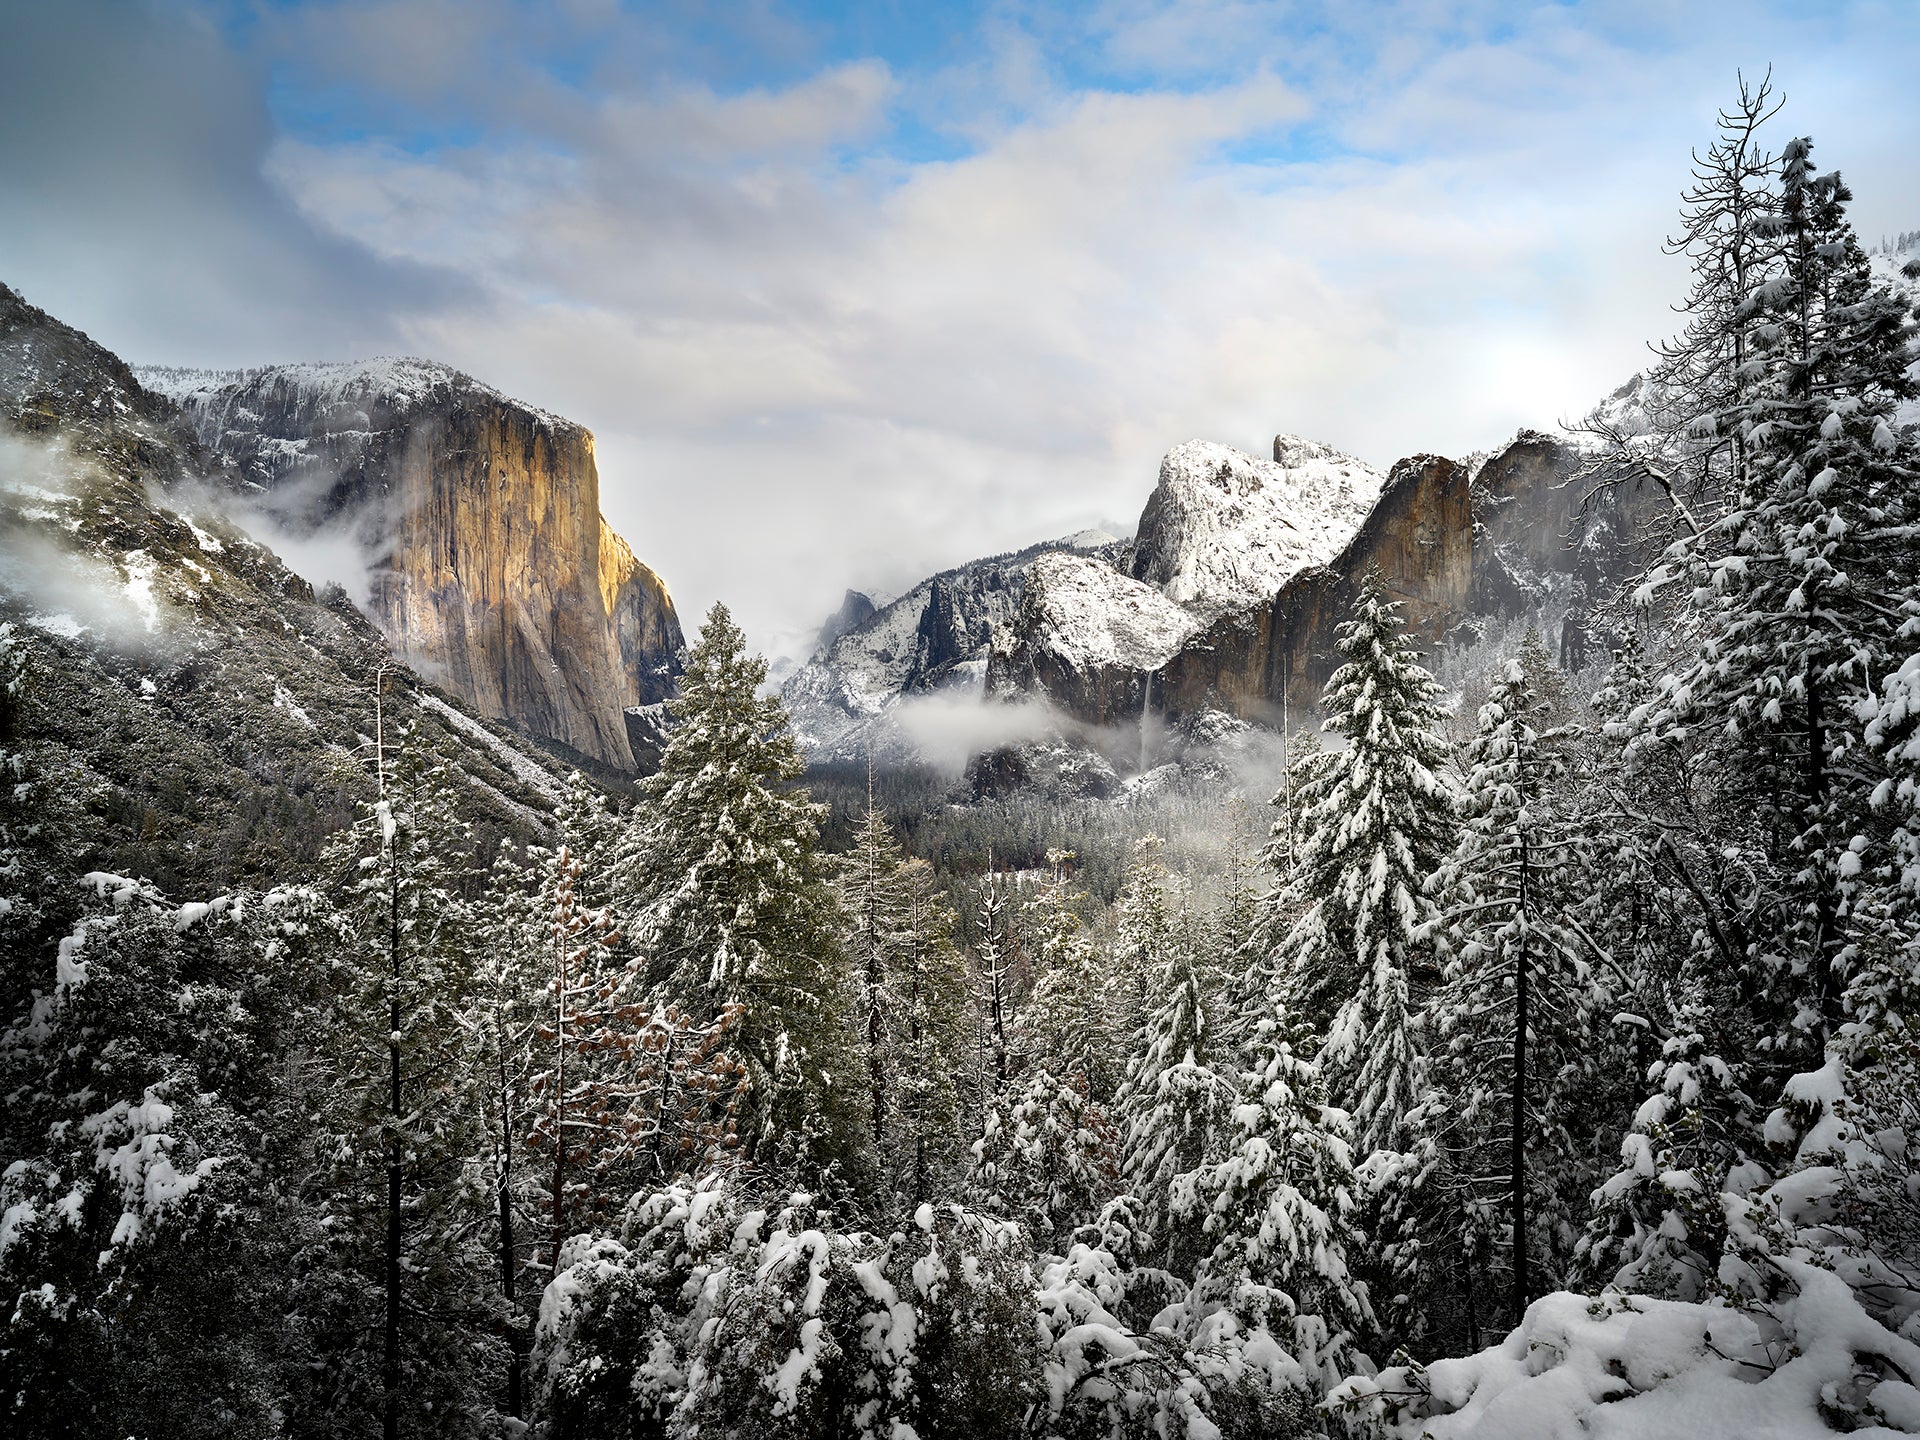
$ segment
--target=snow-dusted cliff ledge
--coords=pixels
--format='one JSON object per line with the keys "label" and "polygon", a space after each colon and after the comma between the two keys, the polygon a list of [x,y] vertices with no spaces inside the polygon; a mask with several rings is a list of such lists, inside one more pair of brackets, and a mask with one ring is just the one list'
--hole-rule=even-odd
{"label": "snow-dusted cliff ledge", "polygon": [[1266,602],[1297,572],[1332,559],[1354,534],[1380,495],[1385,476],[1361,461],[1320,443],[1285,435],[1276,437],[1274,461],[1260,459],[1223,445],[1195,440],[1168,452],[1141,519],[1132,575],[1159,590],[1171,601],[1211,617]]}

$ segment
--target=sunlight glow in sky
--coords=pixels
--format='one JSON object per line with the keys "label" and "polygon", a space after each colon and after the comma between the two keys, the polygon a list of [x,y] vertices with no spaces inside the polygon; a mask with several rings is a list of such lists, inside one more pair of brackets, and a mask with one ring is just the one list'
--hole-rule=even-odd
{"label": "sunlight glow in sky", "polygon": [[513,0],[79,0],[0,7],[0,278],[132,360],[221,366],[405,352],[443,360],[597,432],[606,514],[671,584],[689,622],[724,597],[763,645],[790,645],[835,606],[845,585],[899,588],[940,567],[1109,519],[1132,522],[1169,447],[1200,436],[1264,454],[1277,429],[1327,440],[1381,466],[1417,450],[1461,454],[1577,414],[1639,367],[1685,277],[1660,251],[1687,168],[1740,69],[1773,69],[1789,103],[1778,133],[1811,132],[1817,161],[1848,173],[1865,238],[1920,226],[1920,4],[1882,3],[1249,3],[1245,0],[1114,0],[1101,4],[517,2]]}

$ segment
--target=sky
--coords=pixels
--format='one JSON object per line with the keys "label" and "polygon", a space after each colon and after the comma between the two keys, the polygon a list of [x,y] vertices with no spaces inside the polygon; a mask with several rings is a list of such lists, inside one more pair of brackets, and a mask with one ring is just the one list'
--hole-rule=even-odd
{"label": "sky", "polygon": [[0,279],[133,362],[222,366],[409,353],[444,361],[596,432],[605,514],[667,581],[689,626],[722,599],[768,650],[799,650],[846,588],[901,590],[936,569],[1106,521],[1133,524],[1168,448],[1198,437],[1265,454],[1279,430],[1330,442],[1382,468],[1413,452],[1461,455],[1577,416],[1641,366],[1687,284],[1684,263],[1663,252],[1690,162],[1744,72],[1772,73],[1787,102],[1776,135],[1812,134],[1817,162],[1847,174],[1865,239],[1920,226],[1920,3],[1416,0],[1088,0],[1088,4],[615,0],[0,0]]}

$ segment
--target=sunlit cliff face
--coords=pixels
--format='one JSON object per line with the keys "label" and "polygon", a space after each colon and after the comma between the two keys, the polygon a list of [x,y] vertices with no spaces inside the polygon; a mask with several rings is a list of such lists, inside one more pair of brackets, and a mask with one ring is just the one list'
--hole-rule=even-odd
{"label": "sunlit cliff face", "polygon": [[666,587],[601,517],[594,437],[584,428],[516,402],[443,367],[413,362],[371,362],[365,366],[286,367],[195,388],[179,397],[238,483],[304,499],[278,515],[279,525],[308,535],[340,533],[356,538],[369,568],[366,608],[405,662],[489,716],[504,719],[606,765],[635,768],[625,711],[664,699],[673,687],[682,632]]}

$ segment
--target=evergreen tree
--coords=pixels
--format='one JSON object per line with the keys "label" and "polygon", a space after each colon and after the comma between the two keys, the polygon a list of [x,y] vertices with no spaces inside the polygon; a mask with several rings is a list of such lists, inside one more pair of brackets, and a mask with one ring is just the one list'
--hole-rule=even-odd
{"label": "evergreen tree", "polygon": [[969,984],[963,956],[953,940],[956,919],[928,862],[916,858],[903,863],[897,877],[902,945],[892,972],[896,1029],[892,1110],[900,1130],[893,1173],[910,1177],[905,1193],[916,1206],[936,1197],[938,1183],[951,1178],[963,1147],[963,1080],[971,1045]]}
{"label": "evergreen tree", "polygon": [[[1445,909],[1433,924],[1445,957],[1444,983],[1432,1001],[1438,1112],[1435,1123],[1458,1194],[1463,1254],[1486,1253],[1486,1221],[1504,1210],[1510,1287],[1509,1316],[1516,1322],[1538,1288],[1531,1265],[1569,1247],[1575,1223],[1559,1206],[1559,1193],[1577,1191],[1585,1097],[1566,1094],[1566,1085],[1584,1073],[1582,1055],[1600,1029],[1589,906],[1591,860],[1580,824],[1567,811],[1566,727],[1551,727],[1553,700],[1542,696],[1524,658],[1510,660],[1480,714],[1479,733],[1470,745],[1458,848],[1429,886]],[[1534,635],[1535,669],[1551,666]]]}
{"label": "evergreen tree", "polygon": [[1641,390],[1648,421],[1644,433],[1634,433],[1609,420],[1590,419],[1616,477],[1652,480],[1669,497],[1683,544],[1699,539],[1725,489],[1745,484],[1749,459],[1746,425],[1754,392],[1755,298],[1767,281],[1776,246],[1768,228],[1774,213],[1773,181],[1778,161],[1763,145],[1759,132],[1780,108],[1768,74],[1756,86],[1742,78],[1737,103],[1718,117],[1719,135],[1705,153],[1693,156],[1692,182],[1683,194],[1680,231],[1667,242],[1668,253],[1689,258],[1694,280],[1680,311],[1688,318],[1680,336],[1654,346],[1657,359]]}
{"label": "evergreen tree", "polygon": [[1064,1254],[1076,1229],[1094,1222],[1104,1204],[1114,1196],[1119,1182],[1119,1144],[1105,1109],[1091,1100],[1077,1079],[1059,1077],[1046,1068],[1034,1068],[1001,1101],[987,1110],[982,1136],[974,1142],[964,1190],[970,1204],[987,1213],[1023,1223],[1038,1249]]}
{"label": "evergreen tree", "polygon": [[871,1137],[876,1150],[886,1150],[891,1052],[895,1043],[893,966],[907,943],[898,882],[904,857],[883,814],[873,801],[871,762],[869,758],[867,808],[852,851],[842,860],[840,888],[850,924],[848,949],[858,977],[868,1076],[868,1094]]}
{"label": "evergreen tree", "polygon": [[1143,909],[1168,916],[1149,990],[1148,1014],[1116,1104],[1125,1126],[1122,1171],[1127,1187],[1140,1203],[1142,1221],[1159,1242],[1167,1269],[1190,1274],[1199,1237],[1181,1232],[1171,1200],[1178,1181],[1214,1157],[1220,1132],[1236,1098],[1230,1055],[1214,1023],[1220,992],[1219,978],[1209,957],[1199,953],[1194,933],[1177,922],[1193,910],[1183,884],[1172,883],[1156,865],[1135,883],[1142,890],[1159,884],[1173,893]]}
{"label": "evergreen tree", "polygon": [[983,1112],[1006,1094],[1015,1063],[1012,1044],[1017,1033],[1015,1005],[1015,969],[1018,947],[1013,903],[1005,877],[993,869],[990,853],[987,870],[976,890],[976,936],[974,947],[981,1057],[978,1087]]}
{"label": "evergreen tree", "polygon": [[885,1182],[909,1196],[915,1205],[931,1197],[934,1177],[950,1168],[958,1150],[961,1095],[957,1077],[964,1071],[970,1039],[964,1021],[970,1009],[966,974],[953,940],[954,918],[926,862],[905,859],[885,817],[873,802],[870,784],[867,811],[852,851],[842,860],[841,893],[850,924],[849,949],[856,965],[867,1062],[869,1124]]}
{"label": "evergreen tree", "polygon": [[1047,856],[1052,873],[1025,905],[1023,915],[1035,977],[1032,992],[1019,1018],[1017,1043],[1026,1063],[1076,1085],[1094,1103],[1105,1107],[1113,1101],[1125,1071],[1122,1041],[1114,1033],[1110,979],[1105,961],[1089,938],[1071,900],[1063,869],[1073,858],[1072,853],[1053,849]]}
{"label": "evergreen tree", "polygon": [[97,872],[72,881],[72,925],[34,964],[35,994],[0,1026],[0,1296],[0,1411],[7,1434],[27,1439],[163,1433],[213,1440],[241,1428],[267,1434],[323,1357],[302,1317],[294,1261],[317,1219],[297,1181],[310,1162],[311,1067],[282,1065],[298,1045],[318,966],[305,941],[314,905],[305,891],[172,904],[146,883]]}
{"label": "evergreen tree", "polygon": [[850,980],[838,934],[839,906],[815,840],[820,809],[791,786],[804,769],[779,701],[761,696],[766,661],[746,653],[743,636],[724,606],[715,605],[690,652],[660,770],[642,784],[638,820],[623,846],[619,872],[628,939],[639,954],[654,1001],[683,1008],[700,1026],[734,1015],[728,1041],[747,1077],[744,1141],[749,1154],[763,1155],[769,1144],[807,1170],[858,1157],[865,1147],[855,1083],[857,1052],[848,1025]]}
{"label": "evergreen tree", "polygon": [[372,1302],[378,1322],[340,1317],[348,1330],[379,1337],[378,1380],[361,1392],[368,1378],[356,1364],[340,1368],[342,1390],[328,1408],[338,1419],[363,1405],[378,1414],[382,1433],[459,1433],[491,1388],[480,1376],[505,1373],[488,1337],[499,1306],[476,1221],[493,1207],[479,1158],[484,1152],[474,1091],[481,1069],[463,1019],[473,999],[476,928],[463,892],[472,864],[473,833],[460,816],[450,773],[410,726],[390,743],[383,727],[376,737],[376,797],[330,846],[325,862],[333,878],[337,1026],[329,1040],[339,1069],[330,1225],[333,1252],[321,1259],[359,1280],[361,1301],[349,1291],[341,1297],[350,1306]]}
{"label": "evergreen tree", "polygon": [[1425,929],[1435,910],[1423,884],[1452,849],[1454,789],[1446,775],[1440,691],[1400,628],[1398,606],[1384,598],[1377,574],[1370,572],[1337,641],[1344,662],[1330,678],[1323,694],[1324,730],[1345,743],[1312,756],[1298,792],[1301,837],[1293,877],[1273,903],[1300,912],[1281,944],[1277,961],[1289,1006],[1309,1025],[1326,1027],[1321,1063],[1331,1094],[1355,1115],[1363,1151],[1406,1148],[1405,1118],[1421,1096],[1420,1064],[1412,1029],[1415,971],[1432,971],[1431,948]]}
{"label": "evergreen tree", "polygon": [[1282,1009],[1258,1024],[1257,1064],[1239,1077],[1240,1097],[1219,1159],[1178,1179],[1172,1196],[1176,1211],[1201,1223],[1212,1247],[1202,1263],[1193,1290],[1198,1305],[1231,1307],[1247,1327],[1263,1327],[1281,1338],[1321,1394],[1354,1368],[1360,1339],[1373,1319],[1366,1287],[1353,1274],[1349,1257],[1361,1241],[1355,1225],[1358,1201],[1348,1116],[1327,1104],[1324,1084],[1309,1056],[1313,1037]]}

